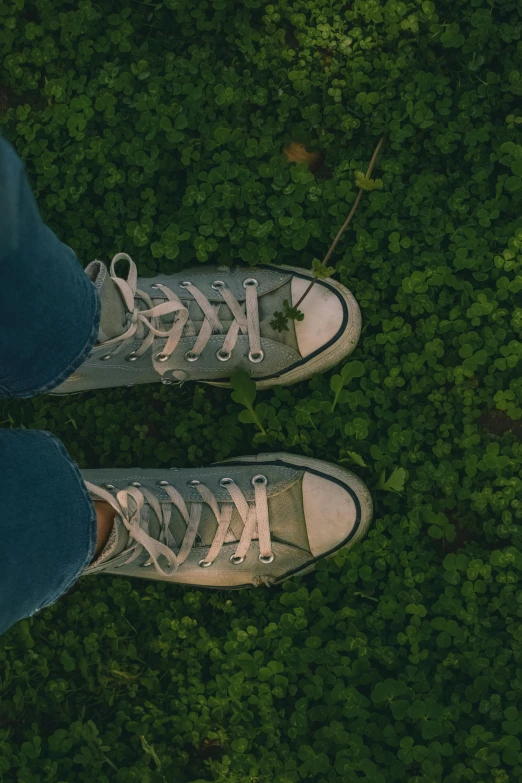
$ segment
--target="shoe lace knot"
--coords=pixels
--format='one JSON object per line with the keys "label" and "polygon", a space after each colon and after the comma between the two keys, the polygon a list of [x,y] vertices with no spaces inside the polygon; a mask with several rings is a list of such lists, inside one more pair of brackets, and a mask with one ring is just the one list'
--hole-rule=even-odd
{"label": "shoe lace knot", "polygon": [[[229,360],[240,333],[248,336],[250,350],[248,356],[250,362],[257,363],[263,360],[264,354],[261,345],[258,299],[258,282],[254,277],[243,280],[245,291],[245,310],[223,281],[217,280],[212,285],[224,301],[214,305],[189,279],[179,284],[189,293],[203,313],[204,317],[198,332],[194,323],[189,317],[189,310],[172,290],[166,286],[158,283],[153,285],[165,294],[167,301],[154,305],[147,293],[137,288],[137,266],[127,253],[118,253],[111,259],[110,276],[119,289],[129,312],[128,320],[129,326],[125,333],[104,342],[104,346],[112,344],[118,344],[111,356],[120,353],[133,341],[136,334],[142,338],[148,328],[148,333],[139,349],[132,353],[135,358],[142,356],[154,342],[155,335],[168,338],[162,350],[155,358],[159,361],[165,362],[175,350],[182,336],[196,338],[191,349],[184,354],[185,361],[192,362],[197,361],[213,334],[223,335],[222,347],[216,352],[217,359],[224,362]],[[221,304],[227,305],[234,318],[227,332],[218,316]],[[123,258],[129,262],[129,272],[126,280],[117,276],[115,270],[116,263]],[[161,315],[176,312],[171,328],[167,331],[161,330]],[[142,310],[136,300],[143,300],[147,306]]]}

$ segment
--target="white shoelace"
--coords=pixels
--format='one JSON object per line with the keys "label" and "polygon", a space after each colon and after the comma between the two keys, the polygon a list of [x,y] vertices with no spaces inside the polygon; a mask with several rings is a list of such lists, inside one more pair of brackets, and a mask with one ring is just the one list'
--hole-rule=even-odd
{"label": "white shoelace", "polygon": [[[188,311],[176,294],[167,287],[158,283],[154,285],[167,296],[168,301],[154,306],[149,296],[137,288],[137,266],[127,253],[118,253],[111,260],[110,275],[114,283],[119,287],[127,308],[132,314],[131,322],[128,330],[123,334],[103,342],[104,346],[121,342],[111,355],[119,354],[133,339],[138,327],[138,322],[143,323],[150,331],[139,349],[133,353],[138,358],[145,353],[154,341],[154,335],[169,337],[161,353],[157,355],[158,361],[166,361],[176,348],[186,325],[186,336],[197,336],[193,322],[188,319]],[[239,332],[248,336],[250,349],[249,360],[254,363],[261,361],[264,356],[261,345],[257,290],[258,283],[254,278],[248,278],[243,283],[246,293],[246,316],[242,307],[223,281],[217,280],[212,285],[220,294],[232,313],[234,319],[227,333],[222,346],[216,355],[222,361],[227,361],[236,344]],[[212,305],[204,294],[190,281],[183,281],[182,285],[193,297],[203,312],[205,317],[194,345],[185,355],[186,361],[196,361],[206,346],[213,333],[224,334],[225,330],[218,317],[219,305]],[[130,266],[127,280],[115,276],[115,263],[123,258],[129,261]],[[163,325],[158,317],[173,312],[178,312],[169,331],[162,331],[158,327]],[[148,309],[140,310],[135,298],[141,298],[147,303]],[[150,323],[145,316],[151,316]]]}
{"label": "white shoelace", "polygon": [[[229,558],[233,564],[242,562],[253,540],[258,538],[260,551],[259,560],[263,563],[272,562],[266,477],[257,474],[251,480],[255,491],[254,504],[250,506],[243,493],[232,478],[223,478],[220,483],[229,493],[232,502],[223,502],[221,510],[212,491],[197,480],[189,482],[201,496],[202,502],[190,502],[190,513],[182,495],[170,484],[161,485],[172,502],[162,502],[147,488],[130,486],[117,492],[116,498],[108,491],[85,480],[88,491],[97,498],[110,504],[121,518],[129,533],[129,541],[135,539],[134,554],[121,565],[132,563],[144,549],[152,556],[146,565],[154,564],[157,572],[167,577],[173,576],[192,550],[200,522],[203,503],[207,503],[212,510],[218,522],[218,528],[205,560],[200,560],[198,566],[205,567],[211,566],[226,540],[236,540],[234,535],[227,536],[234,505],[245,525],[236,552]],[[188,526],[177,557],[171,546],[177,546],[169,527],[173,503]],[[146,498],[160,523],[160,534],[157,541],[143,530],[141,513]],[[274,579],[269,576],[258,576],[253,579],[256,586],[262,583],[269,585]],[[166,570],[157,561],[162,553],[171,567]],[[129,506],[129,495],[135,500],[136,510],[132,513]]]}

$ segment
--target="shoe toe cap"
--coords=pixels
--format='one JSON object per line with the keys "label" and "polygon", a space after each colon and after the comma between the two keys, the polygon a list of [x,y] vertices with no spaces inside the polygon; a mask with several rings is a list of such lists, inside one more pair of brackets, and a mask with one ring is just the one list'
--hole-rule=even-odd
{"label": "shoe toe cap", "polygon": [[334,549],[341,547],[350,534],[354,532],[357,520],[357,509],[352,495],[340,484],[327,478],[320,477],[314,473],[305,472],[302,484],[304,513],[311,554],[315,557],[322,556]]}
{"label": "shoe toe cap", "polygon": [[[296,336],[298,348],[303,358],[308,356],[325,345],[338,334],[343,325],[344,313],[342,301],[338,294],[323,285],[315,284],[299,306],[299,310],[304,313],[304,320],[295,322]],[[292,299],[292,306],[296,305],[309,286],[310,280],[293,276],[291,285]]]}

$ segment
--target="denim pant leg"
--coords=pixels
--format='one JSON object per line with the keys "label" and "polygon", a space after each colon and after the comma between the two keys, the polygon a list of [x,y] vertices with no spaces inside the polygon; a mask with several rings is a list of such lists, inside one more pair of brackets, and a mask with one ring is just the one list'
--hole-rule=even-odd
{"label": "denim pant leg", "polygon": [[50,432],[31,429],[0,429],[0,636],[17,622],[54,603],[70,589],[93,559],[97,541],[97,521],[95,508],[76,463],[72,460],[61,441]]}
{"label": "denim pant leg", "polygon": [[43,223],[29,185],[23,164],[12,146],[0,137],[0,397],[28,398],[50,391],[63,383],[88,357],[97,340],[101,314],[101,303],[94,284],[85,273],[72,249],[66,245]]}
{"label": "denim pant leg", "polygon": [[[13,146],[0,137],[0,398],[25,399],[50,391],[64,382],[88,357],[97,339],[101,313],[101,303],[94,284],[87,276],[71,248],[66,245],[43,223],[28,182],[24,166]],[[94,556],[97,530],[96,511],[76,464],[57,437],[46,431],[0,428],[0,635],[18,621],[53,603],[71,587]]]}

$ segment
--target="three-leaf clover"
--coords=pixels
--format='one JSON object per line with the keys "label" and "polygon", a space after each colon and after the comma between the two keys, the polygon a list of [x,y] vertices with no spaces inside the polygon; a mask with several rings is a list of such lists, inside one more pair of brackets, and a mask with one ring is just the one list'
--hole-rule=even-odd
{"label": "three-leaf clover", "polygon": [[279,332],[288,331],[288,320],[302,321],[304,318],[304,313],[300,311],[297,307],[291,307],[288,300],[283,300],[283,311],[276,311],[270,325],[275,331]]}

